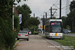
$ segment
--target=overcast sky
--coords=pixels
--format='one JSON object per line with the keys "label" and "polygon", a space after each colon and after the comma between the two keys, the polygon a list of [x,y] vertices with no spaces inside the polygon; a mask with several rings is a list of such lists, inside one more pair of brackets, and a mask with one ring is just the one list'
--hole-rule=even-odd
{"label": "overcast sky", "polygon": [[[54,14],[56,15],[54,16],[59,17],[59,1],[61,0],[31,0],[25,1],[21,0],[21,2],[17,5],[20,5],[27,4],[30,8],[32,12],[31,16],[33,16],[34,12],[36,17],[37,17],[37,16],[42,18],[42,17],[45,13],[43,12],[47,12],[48,17],[50,17],[50,11],[49,10],[52,6],[52,8],[56,8],[58,10],[55,12],[58,12]],[[62,9],[63,7],[62,12],[62,16],[65,16],[66,14],[66,5],[69,5],[68,4],[66,4],[66,0],[62,0]],[[69,2],[70,5],[70,1],[72,0],[68,0]],[[54,4],[54,5],[53,6],[53,4]],[[67,7],[68,7],[69,6],[67,6]],[[53,11],[54,13],[54,10]],[[67,11],[68,11],[68,10],[67,9]]]}

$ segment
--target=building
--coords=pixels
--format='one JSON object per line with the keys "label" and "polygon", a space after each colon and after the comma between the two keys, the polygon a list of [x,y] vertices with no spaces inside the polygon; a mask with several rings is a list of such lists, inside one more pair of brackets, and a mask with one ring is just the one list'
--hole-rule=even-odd
{"label": "building", "polygon": [[18,13],[15,6],[14,7],[14,12],[18,17]]}

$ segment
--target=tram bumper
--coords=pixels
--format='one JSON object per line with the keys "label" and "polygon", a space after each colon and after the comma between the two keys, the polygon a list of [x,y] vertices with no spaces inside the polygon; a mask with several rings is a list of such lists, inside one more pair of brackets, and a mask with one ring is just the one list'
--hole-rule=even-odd
{"label": "tram bumper", "polygon": [[63,38],[63,33],[50,33],[49,39],[50,38]]}
{"label": "tram bumper", "polygon": [[50,38],[63,38],[63,36],[50,36]]}

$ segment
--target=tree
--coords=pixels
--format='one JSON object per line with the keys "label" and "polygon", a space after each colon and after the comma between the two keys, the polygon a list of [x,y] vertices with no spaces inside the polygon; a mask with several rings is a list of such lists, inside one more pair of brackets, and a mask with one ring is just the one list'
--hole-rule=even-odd
{"label": "tree", "polygon": [[37,31],[38,27],[39,22],[40,23],[38,19],[36,18],[30,17],[32,18],[30,18],[27,20],[26,21],[24,25],[25,25],[25,28],[29,28],[33,33],[34,30]]}
{"label": "tree", "polygon": [[74,11],[75,9],[75,1],[72,1],[70,5],[70,11]]}
{"label": "tree", "polygon": [[68,15],[67,20],[67,24],[70,25],[70,26],[72,30],[72,32],[75,32],[74,29],[75,31],[75,1],[72,1],[70,5],[70,13]]}
{"label": "tree", "polygon": [[63,25],[62,23],[64,29],[65,27],[66,29],[66,18],[67,17],[63,16],[62,17]]}
{"label": "tree", "polygon": [[[13,47],[15,43],[15,36],[14,32],[12,28],[13,24],[12,26],[12,18],[13,12],[12,14],[12,9],[14,2],[13,0],[0,0],[0,48],[1,46],[0,50],[14,50],[14,47]],[[20,0],[17,1],[20,2]]]}
{"label": "tree", "polygon": [[30,17],[31,11],[28,5],[25,4],[21,6],[17,6],[16,8],[19,14],[22,14],[22,24],[20,25],[22,30],[26,25],[24,25],[27,19],[28,20]]}
{"label": "tree", "polygon": [[26,25],[24,26],[29,28],[33,26],[38,26],[39,22],[40,23],[38,19],[36,18],[31,17],[31,18],[28,19],[25,24]]}

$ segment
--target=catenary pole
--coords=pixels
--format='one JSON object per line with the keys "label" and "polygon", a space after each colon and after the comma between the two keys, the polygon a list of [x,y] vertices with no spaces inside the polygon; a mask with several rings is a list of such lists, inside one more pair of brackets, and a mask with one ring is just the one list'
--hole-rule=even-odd
{"label": "catenary pole", "polygon": [[59,15],[60,17],[59,18],[61,19],[61,0],[60,1],[60,11]]}
{"label": "catenary pole", "polygon": [[51,20],[52,18],[52,6],[50,10],[51,10]]}
{"label": "catenary pole", "polygon": [[47,22],[47,12],[45,12],[46,20]]}

